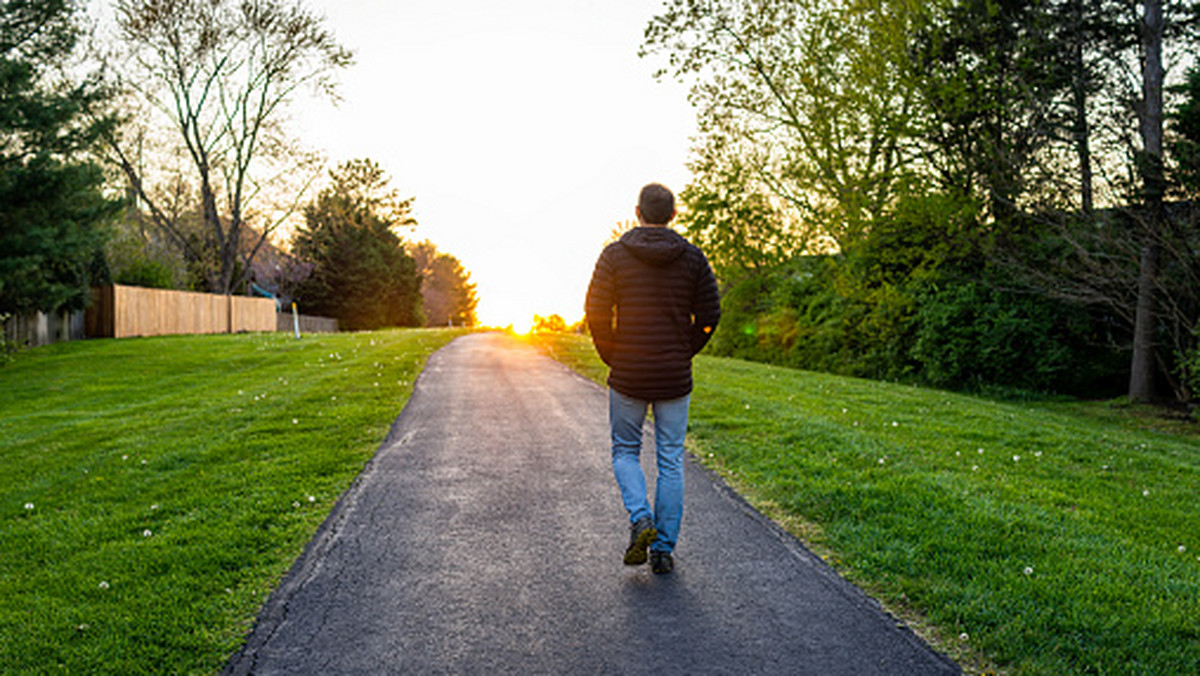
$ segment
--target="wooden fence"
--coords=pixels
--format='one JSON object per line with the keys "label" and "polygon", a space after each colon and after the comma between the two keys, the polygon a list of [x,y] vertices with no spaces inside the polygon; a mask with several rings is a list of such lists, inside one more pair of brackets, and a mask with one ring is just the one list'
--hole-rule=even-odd
{"label": "wooden fence", "polygon": [[276,309],[273,299],[188,292],[115,285],[93,288],[93,305],[86,311],[85,330],[87,337],[121,337],[175,334],[228,333],[247,331],[272,332],[276,330]]}
{"label": "wooden fence", "polygon": [[[313,333],[335,333],[339,331],[338,320],[334,318],[322,317],[298,314],[300,332],[304,334]],[[289,312],[279,312],[277,316],[277,331],[290,333],[294,331],[293,315]]]}
{"label": "wooden fence", "polygon": [[64,341],[84,339],[85,312],[80,311],[47,314],[39,312],[28,316],[11,316],[3,320],[3,337],[6,342],[22,346],[35,347]]}

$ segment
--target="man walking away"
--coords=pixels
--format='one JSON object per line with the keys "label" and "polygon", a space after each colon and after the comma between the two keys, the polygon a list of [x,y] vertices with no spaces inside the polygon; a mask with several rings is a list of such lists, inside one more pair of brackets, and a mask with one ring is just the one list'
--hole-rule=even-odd
{"label": "man walking away", "polygon": [[[641,565],[649,558],[653,572],[663,574],[674,569],[672,554],[680,532],[684,500],[683,451],[692,381],[691,359],[706,345],[720,318],[720,301],[715,277],[703,252],[667,226],[676,214],[672,192],[658,183],[643,187],[636,209],[639,225],[602,251],[587,291],[586,315],[593,342],[602,360],[609,366],[609,407],[613,469],[631,525],[630,543],[623,559],[626,565]],[[653,512],[648,501],[646,480],[639,461],[643,425],[648,407],[653,409],[657,458],[657,481]]]}

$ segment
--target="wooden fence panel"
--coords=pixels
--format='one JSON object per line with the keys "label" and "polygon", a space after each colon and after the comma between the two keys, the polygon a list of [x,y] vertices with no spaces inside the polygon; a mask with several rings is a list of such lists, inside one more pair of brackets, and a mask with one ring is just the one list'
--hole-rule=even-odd
{"label": "wooden fence panel", "polygon": [[231,297],[231,330],[235,332],[245,331],[256,332],[272,332],[276,330],[276,307],[274,299],[250,297]]}
{"label": "wooden fence panel", "polygon": [[275,331],[275,302],[270,299],[176,291],[115,285],[93,289],[93,306],[88,310],[87,324],[89,337],[123,337],[177,334],[223,333],[246,331]]}
{"label": "wooden fence panel", "polygon": [[47,314],[39,312],[31,315],[6,317],[3,322],[3,337],[5,341],[23,346],[35,347],[59,342],[82,339],[85,334],[85,313],[80,311]]}
{"label": "wooden fence panel", "polygon": [[[335,333],[339,331],[338,319],[300,314],[298,318],[299,328],[302,334],[315,333]],[[277,331],[292,333],[296,329],[291,312],[279,312],[277,316]]]}

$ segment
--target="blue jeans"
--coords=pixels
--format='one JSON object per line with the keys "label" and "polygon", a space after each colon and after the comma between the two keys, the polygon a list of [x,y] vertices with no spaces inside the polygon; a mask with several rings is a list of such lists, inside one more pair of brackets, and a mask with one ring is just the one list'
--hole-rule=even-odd
{"label": "blue jeans", "polygon": [[[684,491],[683,454],[690,395],[672,400],[649,402],[628,397],[610,388],[609,416],[612,441],[612,462],[614,474],[632,524],[645,517],[652,518],[659,535],[649,548],[653,551],[671,552],[675,547],[682,519]],[[657,460],[657,481],[653,513],[648,501],[646,479],[640,463],[643,424],[649,407],[653,410]]]}

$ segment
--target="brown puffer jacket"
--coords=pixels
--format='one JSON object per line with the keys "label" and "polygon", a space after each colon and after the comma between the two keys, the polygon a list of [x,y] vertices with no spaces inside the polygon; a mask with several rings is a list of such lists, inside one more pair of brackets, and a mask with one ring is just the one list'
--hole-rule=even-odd
{"label": "brown puffer jacket", "polygon": [[610,368],[608,385],[626,396],[647,401],[674,399],[690,393],[693,387],[691,360],[707,343],[720,318],[720,300],[716,281],[709,263],[701,250],[667,227],[643,226],[629,231],[617,242],[606,247],[597,261],[586,298],[586,314],[593,341],[601,357]]}

